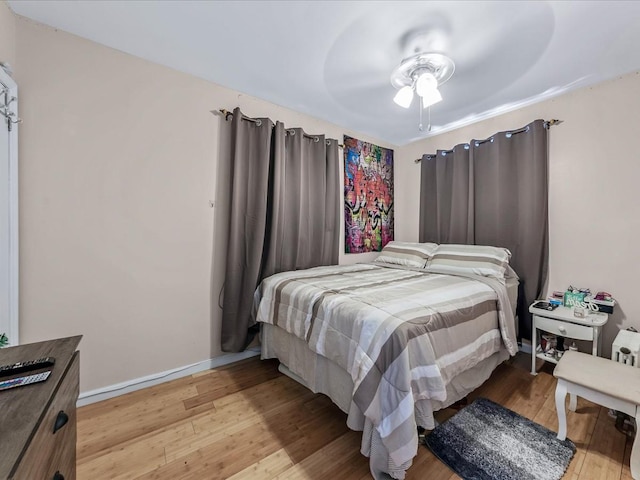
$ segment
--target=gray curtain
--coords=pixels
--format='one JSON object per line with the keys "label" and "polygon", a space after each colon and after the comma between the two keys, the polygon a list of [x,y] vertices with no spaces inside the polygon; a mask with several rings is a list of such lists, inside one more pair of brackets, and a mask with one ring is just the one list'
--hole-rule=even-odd
{"label": "gray curtain", "polygon": [[474,230],[472,164],[470,156],[469,145],[462,144],[449,151],[440,150],[434,155],[423,155],[421,165],[420,214],[419,222],[420,242],[426,242],[461,244],[472,244]]}
{"label": "gray curtain", "polygon": [[544,120],[537,120],[523,128],[509,132],[500,132],[485,140],[473,140],[468,144],[457,145],[452,151],[438,151],[436,155],[425,155],[422,160],[421,171],[420,240],[440,243],[456,243],[501,246],[509,249],[512,254],[511,264],[521,280],[518,310],[520,337],[531,337],[531,319],[527,306],[540,297],[548,268],[548,132]]}
{"label": "gray curtain", "polygon": [[513,253],[510,263],[521,279],[518,312],[520,337],[531,338],[531,317],[528,311],[528,305],[541,296],[548,269],[548,131],[543,120],[536,120],[522,129],[511,132],[500,132],[487,141],[471,141],[473,159],[475,194],[475,244],[507,247]]}
{"label": "gray curtain", "polygon": [[323,265],[337,264],[339,247],[339,166],[337,140],[325,140],[324,135],[307,135],[299,128],[285,130],[282,124],[278,122],[274,132],[275,153],[274,158],[272,205],[270,209],[269,238],[264,254],[262,278],[284,271],[303,269]]}
{"label": "gray curtain", "polygon": [[244,350],[248,341],[249,318],[251,314],[253,292],[260,274],[265,234],[271,153],[273,123],[268,119],[253,121],[244,120],[241,112],[237,108],[233,114],[232,120],[230,150],[229,156],[231,181],[229,231],[228,236],[224,290],[221,343],[223,351],[236,352]]}
{"label": "gray curtain", "polygon": [[338,145],[336,140],[328,140],[322,135],[307,135],[300,129],[286,129],[281,122],[274,123],[267,119],[249,120],[237,108],[233,114],[231,137],[231,151],[228,160],[231,164],[231,181],[230,216],[223,303],[222,330],[222,350],[228,352],[242,351],[249,344],[257,330],[252,314],[254,292],[262,279],[277,272],[338,263],[339,233],[339,176]]}

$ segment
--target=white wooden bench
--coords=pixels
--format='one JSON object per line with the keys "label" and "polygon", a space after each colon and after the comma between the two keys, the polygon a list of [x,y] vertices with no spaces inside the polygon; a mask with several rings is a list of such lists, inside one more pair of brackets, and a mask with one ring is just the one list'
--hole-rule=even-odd
{"label": "white wooden bench", "polygon": [[[557,438],[563,441],[566,437],[567,431],[565,404],[566,394],[570,394],[569,409],[575,412],[577,395],[598,404],[627,414],[636,419],[636,424],[640,423],[640,368],[636,368],[607,359],[573,351],[566,351],[560,360],[554,371],[554,376],[558,379],[555,395],[555,399],[559,426]],[[634,480],[640,480],[640,448],[638,439],[640,433],[637,433],[632,449],[630,463],[631,474]]]}

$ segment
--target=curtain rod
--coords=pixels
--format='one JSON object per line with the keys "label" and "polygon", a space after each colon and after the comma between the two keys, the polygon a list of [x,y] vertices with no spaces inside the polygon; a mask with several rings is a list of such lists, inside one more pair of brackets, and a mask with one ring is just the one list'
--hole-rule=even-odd
{"label": "curtain rod", "polygon": [[[553,119],[544,122],[544,127],[549,128],[552,126],[558,125],[564,122],[563,120]],[[527,131],[528,127],[524,127],[519,129],[505,132],[508,137],[520,133]],[[475,146],[478,146],[482,144],[492,140],[493,136],[482,140],[475,140]],[[453,149],[449,150],[443,151],[444,154],[453,153]],[[413,160],[416,164],[421,162],[422,158],[420,158]],[[434,156],[437,154],[425,154],[428,156]],[[469,148],[468,144],[465,144],[465,149]]]}
{"label": "curtain rod", "polygon": [[[242,114],[242,119],[256,123],[257,126],[261,126],[262,122],[261,119],[252,118]],[[225,118],[225,120],[228,120],[230,116],[233,117],[233,112],[229,111],[225,109],[220,109],[219,111]],[[315,135],[310,135],[304,132],[303,133],[304,137],[312,139],[316,142],[319,142],[319,137]],[[295,135],[295,129],[285,129],[285,131],[291,135]],[[338,148],[344,148],[344,144],[338,144]],[[326,141],[328,145],[331,140],[328,139]],[[212,111],[212,113],[217,113],[216,111]]]}
{"label": "curtain rod", "polygon": [[[303,135],[306,139],[307,138],[314,140],[315,143],[319,142],[319,137],[316,135],[310,135],[306,133],[303,130]],[[285,129],[286,133],[287,133],[292,136],[294,136],[296,132],[295,133],[295,129],[291,128],[293,129]]]}
{"label": "curtain rod", "polygon": [[[254,118],[249,117],[243,114],[242,115],[242,119],[245,120],[255,123],[256,123],[257,126],[261,126],[262,122],[262,120]],[[226,121],[227,120],[233,116],[233,112],[229,111],[225,109],[220,109],[219,112],[224,115]],[[212,113],[216,113],[213,110]]]}

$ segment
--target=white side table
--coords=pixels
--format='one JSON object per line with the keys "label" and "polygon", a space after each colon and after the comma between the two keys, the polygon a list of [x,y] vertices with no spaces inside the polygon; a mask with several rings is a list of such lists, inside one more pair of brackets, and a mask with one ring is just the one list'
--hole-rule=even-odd
{"label": "white side table", "polygon": [[608,322],[608,314],[599,312],[594,312],[590,313],[584,318],[575,317],[572,308],[561,306],[551,311],[530,307],[529,312],[533,314],[532,329],[532,365],[531,374],[536,376],[536,357],[553,363],[557,363],[556,359],[545,356],[543,353],[537,353],[537,331],[542,330],[563,337],[580,340],[585,340],[593,342],[592,353],[594,356],[598,356],[602,327]]}

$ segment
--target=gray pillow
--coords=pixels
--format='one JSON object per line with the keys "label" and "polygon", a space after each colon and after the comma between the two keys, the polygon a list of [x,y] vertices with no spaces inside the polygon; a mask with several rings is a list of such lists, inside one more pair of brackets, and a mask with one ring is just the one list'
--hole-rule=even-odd
{"label": "gray pillow", "polygon": [[390,241],[383,249],[374,262],[375,263],[399,265],[420,268],[424,268],[427,262],[438,246],[434,243],[422,243],[406,242]]}
{"label": "gray pillow", "polygon": [[441,244],[437,248],[428,263],[427,270],[439,273],[467,273],[495,278],[504,283],[505,277],[511,254],[508,249],[500,247],[472,245]]}

